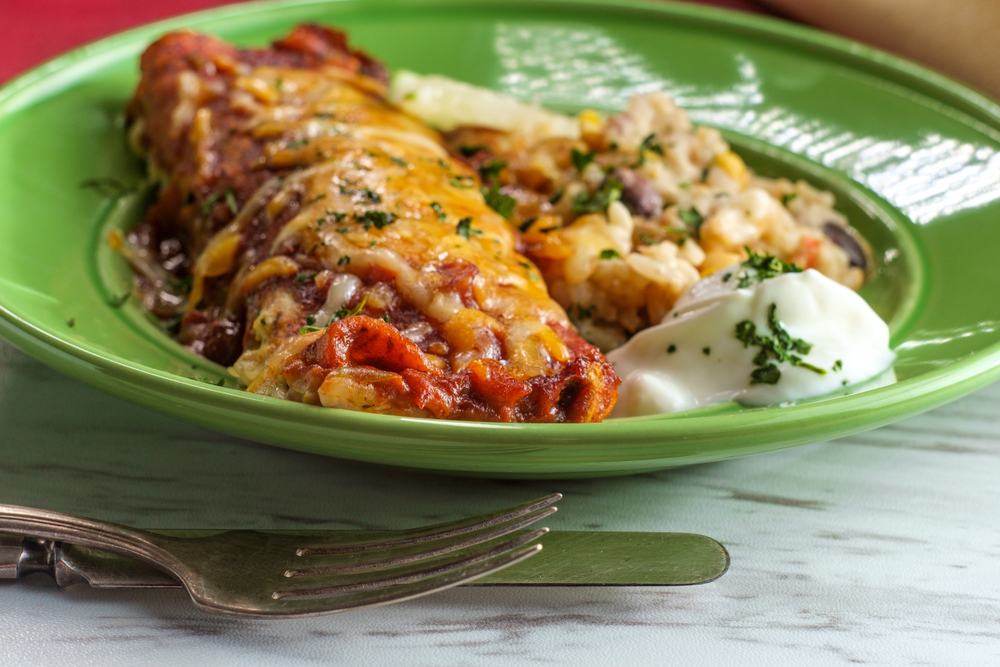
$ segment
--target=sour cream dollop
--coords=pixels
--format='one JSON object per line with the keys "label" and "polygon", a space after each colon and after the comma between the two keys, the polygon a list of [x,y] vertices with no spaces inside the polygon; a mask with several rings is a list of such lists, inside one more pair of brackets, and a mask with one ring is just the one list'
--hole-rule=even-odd
{"label": "sour cream dollop", "polygon": [[[780,275],[740,288],[737,276],[742,267],[735,266],[695,283],[677,302],[660,324],[641,331],[625,344],[607,354],[622,381],[612,417],[627,417],[681,411],[730,400],[753,406],[768,405],[832,393],[883,374],[896,359],[889,348],[889,328],[858,294],[813,270]],[[761,368],[760,345],[748,345],[736,335],[739,322],[752,322],[760,338],[777,334],[768,316],[773,305],[774,318],[790,337],[811,344],[791,353],[824,374],[793,362],[769,360],[781,375],[775,382],[751,382],[753,372]],[[775,378],[773,369],[757,377]]]}

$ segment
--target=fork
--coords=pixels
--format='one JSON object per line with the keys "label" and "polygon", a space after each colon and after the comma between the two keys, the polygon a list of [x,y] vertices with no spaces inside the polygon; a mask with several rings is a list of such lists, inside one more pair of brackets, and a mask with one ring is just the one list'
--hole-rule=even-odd
{"label": "fork", "polygon": [[[183,584],[197,607],[207,612],[250,617],[306,617],[392,603],[456,586],[514,564],[540,551],[542,545],[530,543],[546,533],[547,527],[524,533],[524,528],[554,513],[561,494],[553,495],[468,519],[401,531],[355,531],[323,532],[323,540],[307,532],[221,531],[216,534],[190,538],[167,536],[99,520],[0,503],[0,531],[49,541],[64,542],[105,550],[146,562],[172,575]],[[45,557],[33,559],[25,554],[16,568],[0,569],[0,580],[38,571],[53,573]],[[39,554],[52,553],[41,547]]]}

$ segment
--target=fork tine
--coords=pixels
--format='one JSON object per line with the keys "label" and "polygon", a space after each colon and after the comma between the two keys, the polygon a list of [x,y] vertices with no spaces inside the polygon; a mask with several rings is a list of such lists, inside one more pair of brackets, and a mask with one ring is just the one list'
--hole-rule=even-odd
{"label": "fork tine", "polygon": [[[549,531],[546,527],[531,532],[516,535],[499,543],[479,548],[460,558],[446,561],[442,563],[437,559],[429,559],[436,561],[429,567],[390,577],[376,578],[345,584],[315,587],[280,590],[274,592],[271,598],[278,600],[290,598],[319,597],[328,598],[339,595],[377,591],[382,589],[405,588],[429,579],[442,580],[442,586],[457,585],[476,575],[469,574],[475,566],[505,555],[511,555],[521,547],[537,539]],[[526,556],[541,550],[541,545],[534,545],[522,554]],[[481,574],[492,571],[492,567],[479,573]],[[459,579],[453,583],[445,583],[454,579]],[[439,586],[435,586],[426,590],[435,590]]]}
{"label": "fork tine", "polygon": [[[391,557],[343,565],[318,566],[287,569],[284,574],[287,577],[317,576],[354,573],[390,567],[395,567],[444,555],[490,541],[524,528],[556,512],[556,507],[545,507],[539,511],[520,518],[515,521],[497,525],[490,525],[486,528],[474,533],[464,532],[457,535],[455,539],[435,548],[414,553],[405,553]],[[330,551],[315,549],[308,555],[328,555]],[[442,537],[434,541],[442,541]]]}
{"label": "fork tine", "polygon": [[412,599],[467,583],[524,560],[541,551],[542,545],[533,544],[469,566],[465,569],[455,570],[411,584],[385,589],[374,589],[332,598],[314,598],[310,599],[296,598],[275,601],[276,607],[256,615],[266,617],[296,618],[323,615],[379,606]]}
{"label": "fork tine", "polygon": [[[541,509],[548,507],[562,498],[562,494],[557,493],[508,508],[473,517],[431,526],[427,526],[397,533],[398,537],[390,539],[348,545],[303,547],[297,550],[296,555],[305,556],[352,553],[401,546],[407,546],[471,533],[529,515]],[[536,520],[544,518],[540,515]]]}

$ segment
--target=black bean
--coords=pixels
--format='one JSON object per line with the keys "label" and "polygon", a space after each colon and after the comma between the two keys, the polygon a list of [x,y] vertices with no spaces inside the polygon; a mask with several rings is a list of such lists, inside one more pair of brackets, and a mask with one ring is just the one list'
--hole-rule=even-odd
{"label": "black bean", "polygon": [[232,365],[239,358],[242,348],[243,327],[241,322],[235,322],[227,318],[220,317],[209,324],[202,354],[209,359],[225,366]]}
{"label": "black bean", "polygon": [[867,271],[868,263],[867,257],[865,252],[859,241],[846,229],[843,226],[833,222],[825,222],[822,228],[826,236],[848,254],[849,261],[851,266],[860,268],[864,271]]}
{"label": "black bean", "polygon": [[631,213],[648,218],[657,217],[663,209],[663,199],[648,179],[627,168],[617,167],[607,177],[617,178],[622,184],[623,189],[622,196],[622,201]]}

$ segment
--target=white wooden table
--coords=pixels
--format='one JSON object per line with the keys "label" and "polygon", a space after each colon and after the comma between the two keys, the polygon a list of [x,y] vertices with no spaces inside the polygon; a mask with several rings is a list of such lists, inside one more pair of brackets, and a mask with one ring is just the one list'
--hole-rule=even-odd
{"label": "white wooden table", "polygon": [[97,591],[81,585],[61,591],[42,575],[0,584],[0,664],[75,665],[499,665],[523,664],[620,665],[1000,665],[1000,384],[919,417],[861,435],[764,455],[625,478],[550,482],[514,482],[441,477],[287,451],[215,433],[149,412],[63,377],[0,341],[0,501],[84,514],[143,527],[394,528],[452,519],[557,491],[566,495],[550,528],[699,532],[723,542],[732,554],[732,569],[715,583],[683,588],[459,588],[398,605],[304,620],[248,621],[212,617],[195,610],[182,591]]}

